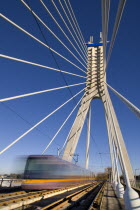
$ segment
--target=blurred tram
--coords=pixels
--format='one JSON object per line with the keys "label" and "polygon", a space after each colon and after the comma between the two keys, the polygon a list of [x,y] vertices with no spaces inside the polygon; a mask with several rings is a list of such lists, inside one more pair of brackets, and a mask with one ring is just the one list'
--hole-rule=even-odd
{"label": "blurred tram", "polygon": [[51,155],[30,155],[32,156],[28,156],[26,163],[23,180],[22,187],[22,189],[27,190],[35,190],[52,189],[56,189],[83,183],[92,182],[95,178],[94,174],[90,171],[80,167],[67,161],[61,159],[60,157]]}

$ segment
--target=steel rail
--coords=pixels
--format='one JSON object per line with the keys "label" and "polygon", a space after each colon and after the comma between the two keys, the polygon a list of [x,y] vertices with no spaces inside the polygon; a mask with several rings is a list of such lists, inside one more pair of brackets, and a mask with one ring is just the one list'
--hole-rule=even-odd
{"label": "steel rail", "polygon": [[55,210],[60,209],[67,209],[71,207],[75,207],[74,206],[78,204],[76,203],[80,200],[79,199],[81,200],[86,194],[90,192],[94,189],[96,189],[94,188],[100,184],[98,183],[94,183],[90,185],[91,186],[85,187],[85,188],[75,192],[67,196],[52,203],[40,209],[42,210],[51,209]]}
{"label": "steel rail", "polygon": [[6,193],[0,194],[0,202],[1,200],[2,199],[4,198],[7,197],[5,198],[15,196],[19,194],[26,194],[26,192],[24,191],[17,191],[19,192]]}
{"label": "steel rail", "polygon": [[102,202],[103,198],[106,185],[106,182],[105,182],[100,189],[93,201],[90,206],[88,210],[100,209]]}
{"label": "steel rail", "polygon": [[18,208],[24,205],[25,206],[37,201],[41,201],[39,200],[44,199],[57,195],[58,195],[62,193],[76,189],[80,187],[82,187],[91,184],[91,181],[87,183],[82,185],[76,185],[69,187],[67,187],[59,189],[48,191],[50,190],[42,190],[38,192],[30,192],[24,195],[20,195],[14,198],[11,198],[11,197],[0,200],[0,209],[2,210],[9,209],[7,208],[13,209]]}
{"label": "steel rail", "polygon": [[7,200],[9,204],[9,200],[13,201],[10,199],[14,199],[23,198],[24,196],[28,196],[35,195],[37,193],[42,193],[47,191],[45,190],[41,190],[37,192],[36,191],[34,192],[18,191],[20,192],[7,193],[0,195],[0,205],[1,207],[1,203],[5,203]]}

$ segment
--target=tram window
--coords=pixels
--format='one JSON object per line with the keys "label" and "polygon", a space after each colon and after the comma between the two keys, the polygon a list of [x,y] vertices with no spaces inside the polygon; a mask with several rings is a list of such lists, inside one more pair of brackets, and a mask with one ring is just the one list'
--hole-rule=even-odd
{"label": "tram window", "polygon": [[28,159],[26,168],[25,173],[25,177],[32,178],[59,178],[70,175],[73,171],[69,169],[71,169],[71,165],[65,164],[60,164],[62,163],[54,160],[52,161],[46,159],[36,158],[31,158],[29,159]]}

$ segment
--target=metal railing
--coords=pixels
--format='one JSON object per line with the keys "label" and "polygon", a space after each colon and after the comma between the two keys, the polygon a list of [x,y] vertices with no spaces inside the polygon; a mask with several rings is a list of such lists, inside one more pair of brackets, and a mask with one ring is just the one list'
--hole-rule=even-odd
{"label": "metal railing", "polygon": [[22,179],[7,178],[0,178],[0,188],[5,187],[11,187],[9,188],[13,187],[17,187],[21,186]]}

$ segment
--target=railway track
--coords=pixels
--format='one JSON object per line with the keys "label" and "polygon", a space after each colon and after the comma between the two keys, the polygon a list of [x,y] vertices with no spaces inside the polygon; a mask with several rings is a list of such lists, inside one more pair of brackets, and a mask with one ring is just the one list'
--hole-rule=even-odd
{"label": "railway track", "polygon": [[44,190],[35,192],[31,192],[27,193],[25,191],[21,191],[13,193],[1,194],[0,197],[0,210],[3,210],[14,209],[18,208],[22,206],[26,206],[30,204],[53,196],[58,195],[62,193],[70,191],[78,188],[84,186],[86,187],[87,186],[92,183],[87,183],[83,185],[76,185],[72,187],[70,187],[54,190]]}
{"label": "railway track", "polygon": [[16,196],[22,194],[26,194],[26,192],[24,191],[17,191],[19,192],[6,193],[4,193],[0,194],[0,201],[5,198],[7,197],[11,197],[10,198],[14,196]]}
{"label": "railway track", "polygon": [[104,193],[106,185],[107,182],[105,182],[100,189],[96,195],[94,199],[90,205],[89,209],[87,210],[95,210],[100,209],[100,208],[102,204]]}
{"label": "railway track", "polygon": [[[45,192],[47,191],[45,190],[40,190],[42,191],[35,192],[31,192],[27,193],[26,191],[22,191],[9,193],[0,194],[0,209],[2,204],[3,206],[3,203],[6,204],[6,202],[11,203],[14,199],[21,198],[28,196],[30,196],[38,194]],[[49,192],[48,190],[47,192]]]}
{"label": "railway track", "polygon": [[[105,183],[94,183],[94,184],[79,190],[69,195],[57,200],[57,201],[50,203],[52,204],[45,205],[42,207],[41,203],[39,204],[33,205],[26,209],[29,209],[27,210],[36,209],[47,210],[51,209],[55,210],[62,209],[60,210],[66,209],[68,210],[73,209],[80,210],[95,209],[97,209],[92,207],[96,206],[97,207],[99,207],[99,205],[97,206],[97,202],[99,204],[101,204],[100,203],[102,199],[104,188]],[[96,204],[96,205],[94,205],[92,204]]]}

